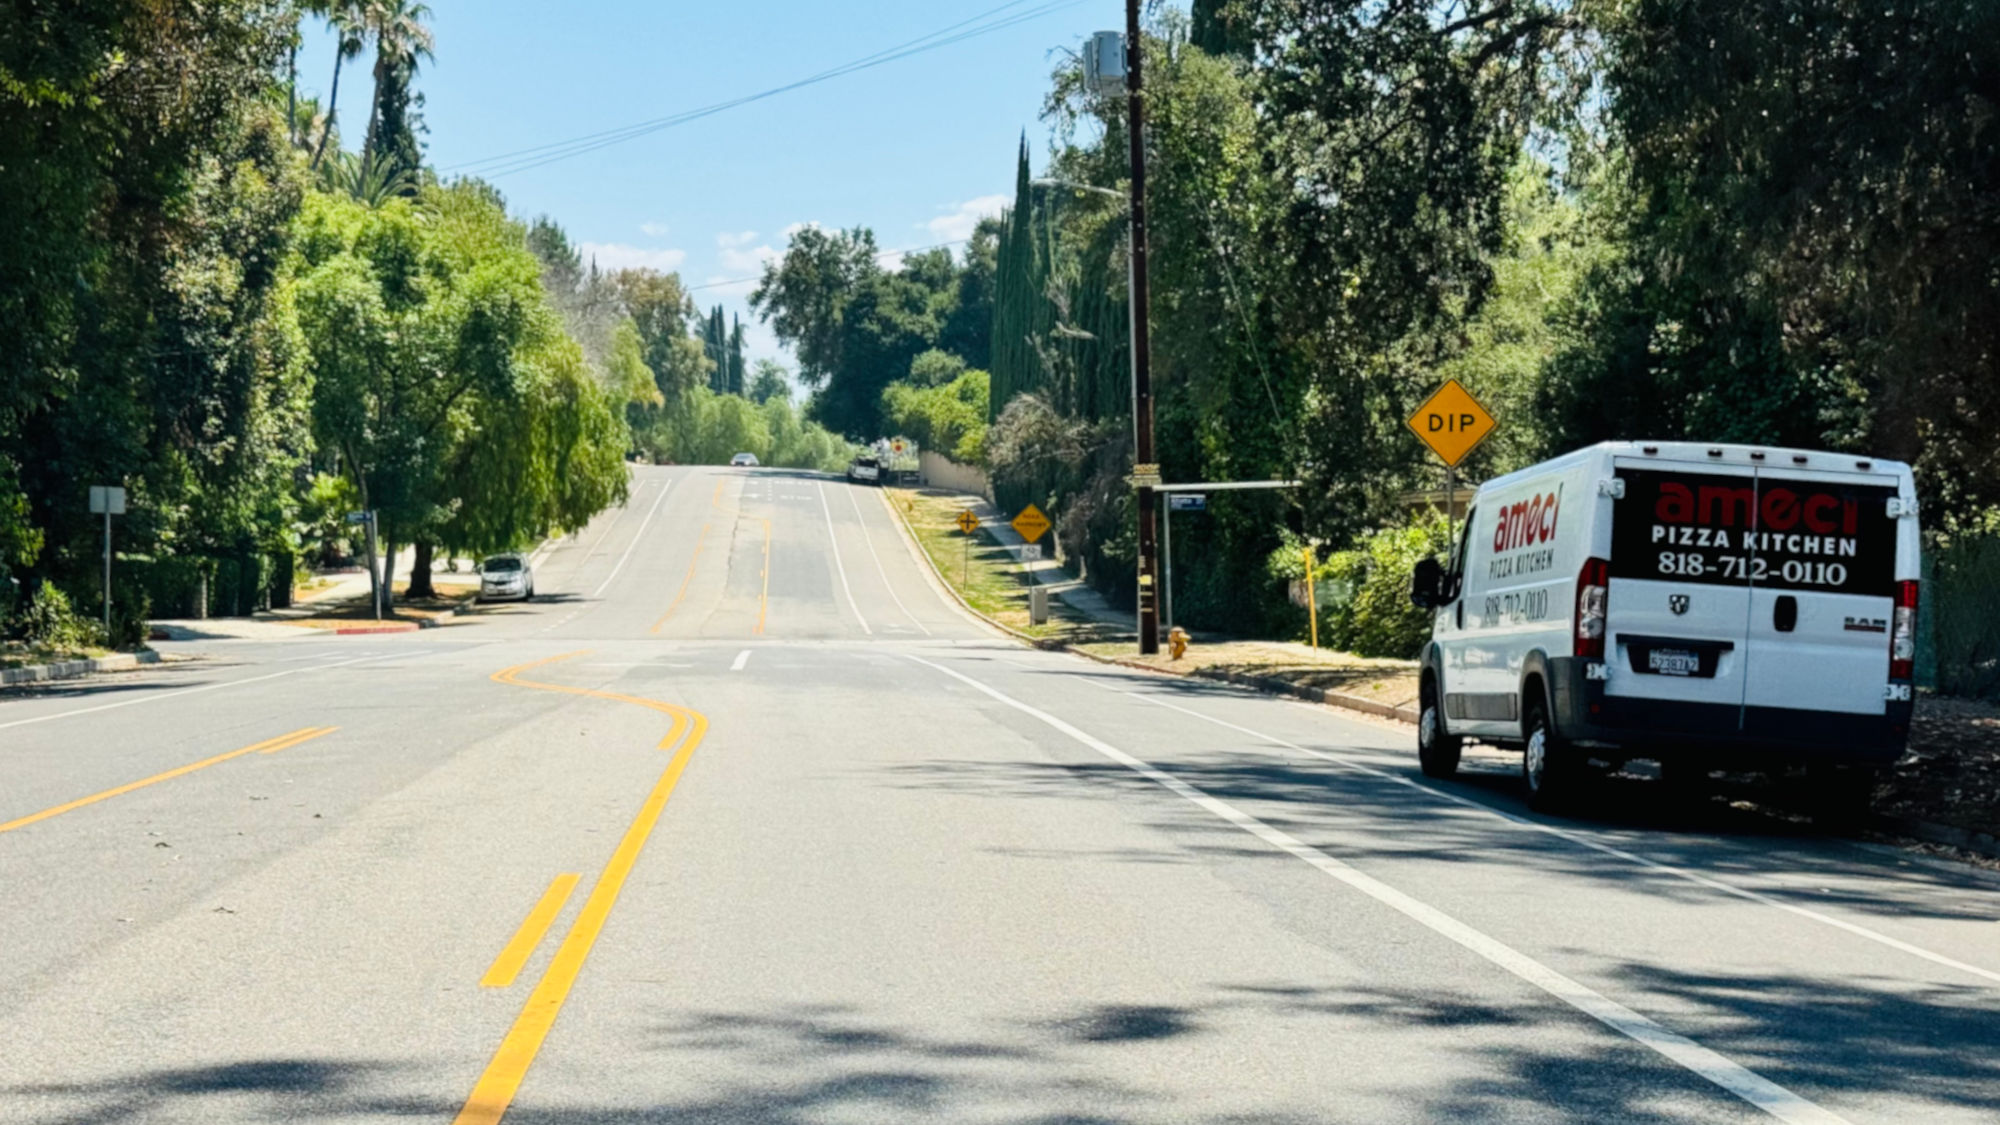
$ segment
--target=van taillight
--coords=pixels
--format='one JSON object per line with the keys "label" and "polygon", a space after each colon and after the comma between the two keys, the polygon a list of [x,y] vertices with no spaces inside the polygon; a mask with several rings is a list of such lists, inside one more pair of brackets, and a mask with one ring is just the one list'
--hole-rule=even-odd
{"label": "van taillight", "polygon": [[1919,584],[1916,580],[1905,580],[1897,584],[1890,639],[1890,680],[1907,681],[1913,678],[1916,627],[1918,610]]}
{"label": "van taillight", "polygon": [[1574,619],[1574,656],[1581,658],[1601,661],[1604,657],[1608,596],[1608,561],[1592,557],[1584,563],[1578,578]]}

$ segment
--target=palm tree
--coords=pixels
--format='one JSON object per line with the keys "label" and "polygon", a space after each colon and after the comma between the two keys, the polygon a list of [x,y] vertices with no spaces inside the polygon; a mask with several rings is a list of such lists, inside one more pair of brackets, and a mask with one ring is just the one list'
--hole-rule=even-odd
{"label": "palm tree", "polygon": [[364,46],[368,30],[367,13],[376,5],[365,0],[305,0],[304,9],[325,17],[337,35],[337,52],[330,93],[327,102],[327,117],[314,151],[310,166],[317,169],[324,155],[328,138],[334,133],[337,116],[338,93],[342,64],[345,60],[358,57]]}
{"label": "palm tree", "polygon": [[367,165],[371,154],[381,145],[385,111],[393,97],[400,117],[401,97],[416,74],[420,61],[433,58],[434,38],[426,22],[432,15],[428,5],[418,0],[368,0],[365,4],[366,29],[374,35],[377,51],[373,74],[375,86],[373,107],[363,151],[363,165]]}

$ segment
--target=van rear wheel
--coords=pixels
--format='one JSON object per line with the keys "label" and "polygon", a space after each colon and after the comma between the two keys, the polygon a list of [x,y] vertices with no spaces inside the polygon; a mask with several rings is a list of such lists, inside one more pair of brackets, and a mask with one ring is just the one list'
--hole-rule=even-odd
{"label": "van rear wheel", "polygon": [[1420,692],[1419,751],[1420,768],[1426,776],[1444,779],[1453,777],[1457,772],[1462,758],[1462,739],[1446,732],[1435,681],[1426,679]]}
{"label": "van rear wheel", "polygon": [[1545,705],[1539,700],[1530,700],[1524,725],[1523,776],[1527,786],[1529,806],[1537,811],[1551,812],[1563,810],[1572,800],[1581,781],[1586,763],[1558,735],[1548,720]]}

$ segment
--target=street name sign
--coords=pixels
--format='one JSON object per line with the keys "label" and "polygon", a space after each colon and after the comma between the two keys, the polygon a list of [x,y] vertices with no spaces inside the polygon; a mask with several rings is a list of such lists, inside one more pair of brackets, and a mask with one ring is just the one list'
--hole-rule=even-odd
{"label": "street name sign", "polygon": [[1497,427],[1497,421],[1456,379],[1447,381],[1410,416],[1406,423],[1447,466],[1455,467]]}
{"label": "street name sign", "polygon": [[1030,503],[1011,522],[1011,526],[1029,543],[1034,543],[1048,530],[1051,524],[1047,517],[1034,505]]}
{"label": "street name sign", "polygon": [[970,510],[962,510],[956,518],[956,524],[964,534],[971,535],[975,533],[981,524],[978,516]]}
{"label": "street name sign", "polygon": [[1206,506],[1206,495],[1198,493],[1170,493],[1168,498],[1169,511],[1204,511]]}

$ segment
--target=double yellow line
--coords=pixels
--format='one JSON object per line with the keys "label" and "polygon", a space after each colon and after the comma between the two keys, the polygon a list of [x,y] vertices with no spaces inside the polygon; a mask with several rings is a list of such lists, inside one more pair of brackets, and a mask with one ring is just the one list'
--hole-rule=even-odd
{"label": "double yellow line", "polygon": [[329,726],[307,728],[189,764],[0,824],[0,833],[4,833],[197,771],[251,753],[271,754],[332,733],[340,728]]}
{"label": "double yellow line", "polygon": [[[603,869],[556,953],[456,1117],[455,1125],[491,1125],[502,1119],[548,1035],[643,848],[692,755],[705,735],[709,723],[704,715],[679,705],[614,692],[522,679],[522,672],[584,655],[579,651],[517,665],[493,674],[494,681],[519,687],[605,699],[645,707],[671,716],[672,725],[658,747],[675,753]],[[520,965],[505,973],[515,952],[523,964],[576,884],[563,885],[560,876],[488,974],[487,980],[512,979]],[[537,928],[537,915],[545,915]]]}

